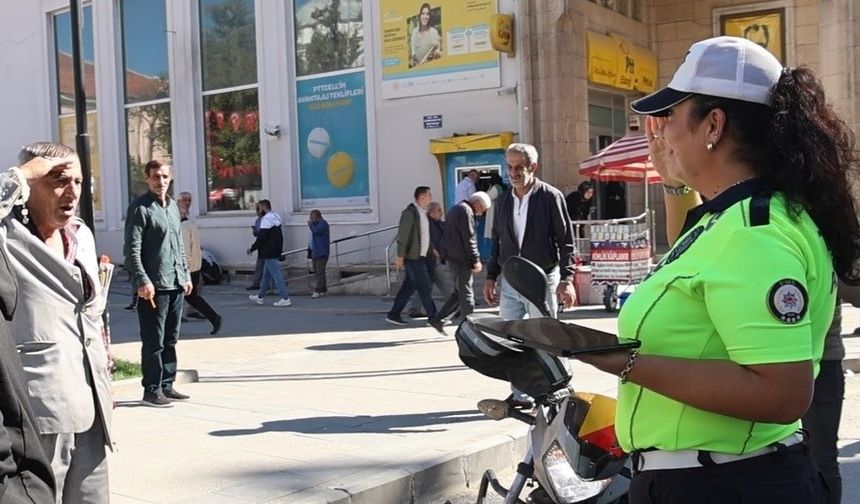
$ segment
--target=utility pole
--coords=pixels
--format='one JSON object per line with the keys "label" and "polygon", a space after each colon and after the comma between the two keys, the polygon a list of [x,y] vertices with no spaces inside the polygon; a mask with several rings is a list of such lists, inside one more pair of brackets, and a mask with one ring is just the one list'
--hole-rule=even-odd
{"label": "utility pole", "polygon": [[87,120],[86,97],[84,86],[84,78],[81,41],[81,33],[82,29],[80,4],[79,0],[70,0],[70,17],[72,44],[73,76],[75,101],[76,135],[76,149],[81,165],[83,181],[79,207],[80,215],[95,236],[92,193],[92,176],[90,160],[90,148],[89,135],[87,129]]}

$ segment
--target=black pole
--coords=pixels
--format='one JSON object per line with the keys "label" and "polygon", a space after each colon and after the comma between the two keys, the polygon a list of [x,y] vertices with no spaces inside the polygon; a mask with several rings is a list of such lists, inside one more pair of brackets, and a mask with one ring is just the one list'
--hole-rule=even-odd
{"label": "black pole", "polygon": [[90,159],[90,150],[89,135],[87,131],[87,120],[86,97],[83,80],[84,75],[81,51],[81,33],[82,27],[80,13],[80,0],[70,0],[72,51],[75,104],[76,132],[76,148],[81,164],[83,182],[79,206],[80,216],[95,235],[93,215],[92,186],[92,177]]}

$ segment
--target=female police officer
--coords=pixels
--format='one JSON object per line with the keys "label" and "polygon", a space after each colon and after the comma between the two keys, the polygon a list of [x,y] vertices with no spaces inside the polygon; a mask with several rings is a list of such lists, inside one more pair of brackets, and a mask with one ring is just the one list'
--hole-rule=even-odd
{"label": "female police officer", "polygon": [[846,175],[855,169],[852,134],[826,104],[820,83],[809,68],[785,69],[770,53],[744,38],[720,37],[694,43],[668,87],[631,104],[634,111],[649,115],[645,125],[653,161],[663,177],[667,198],[667,230],[674,247],[627,301],[619,317],[619,335],[641,340],[641,350],[583,356],[582,360],[621,377],[616,423],[618,437],[624,449],[634,452],[635,472],[630,503],[820,503],[825,491],[802,437],[797,433],[800,417],[808,409],[825,333],[831,321],[835,299],[835,273],[851,285],[859,281],[853,264],[860,254],[860,228]]}

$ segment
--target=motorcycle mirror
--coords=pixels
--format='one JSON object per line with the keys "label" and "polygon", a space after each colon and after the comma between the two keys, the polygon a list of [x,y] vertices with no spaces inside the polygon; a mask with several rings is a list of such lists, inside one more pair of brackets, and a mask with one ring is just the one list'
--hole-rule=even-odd
{"label": "motorcycle mirror", "polygon": [[507,282],[520,294],[537,307],[542,314],[546,317],[551,317],[550,309],[546,301],[546,290],[548,283],[548,279],[544,271],[534,263],[520,256],[512,256],[503,263],[502,274]]}
{"label": "motorcycle mirror", "polygon": [[484,399],[478,402],[478,409],[488,418],[495,420],[503,420],[509,416],[510,404],[502,400],[490,399]]}

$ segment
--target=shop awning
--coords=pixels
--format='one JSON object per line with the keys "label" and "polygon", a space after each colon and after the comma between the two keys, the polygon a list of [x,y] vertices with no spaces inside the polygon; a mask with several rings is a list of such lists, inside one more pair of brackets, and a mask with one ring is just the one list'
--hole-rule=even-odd
{"label": "shop awning", "polygon": [[465,135],[439,138],[430,140],[430,154],[442,154],[471,151],[492,150],[505,150],[513,141],[514,132],[502,132],[495,134],[487,134]]}

